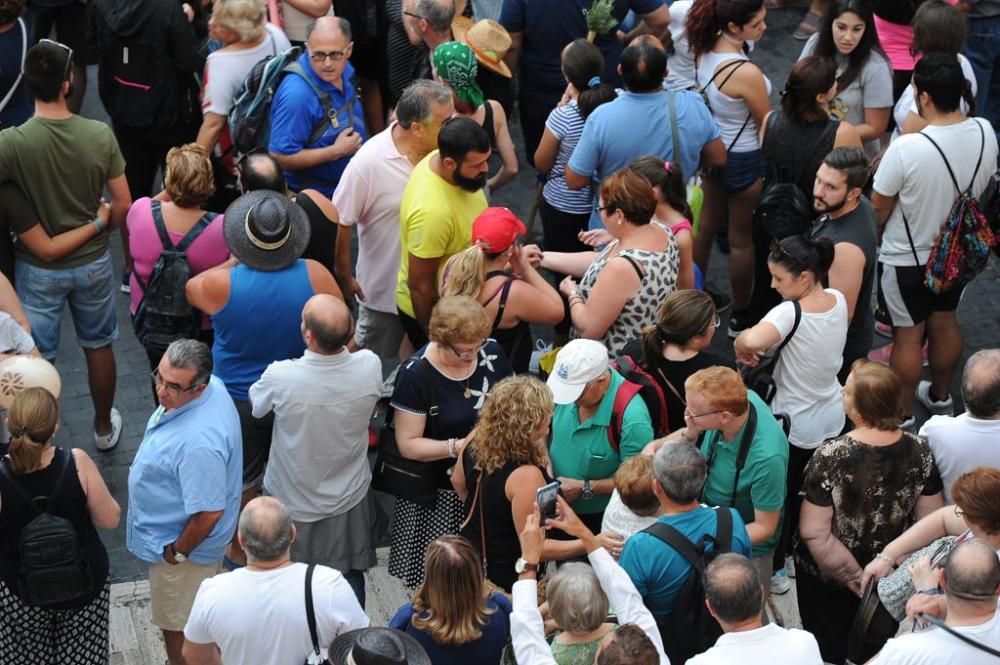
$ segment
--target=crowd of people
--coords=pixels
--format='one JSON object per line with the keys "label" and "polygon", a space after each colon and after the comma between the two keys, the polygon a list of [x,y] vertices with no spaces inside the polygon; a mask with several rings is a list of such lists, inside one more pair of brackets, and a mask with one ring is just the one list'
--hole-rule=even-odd
{"label": "crowd of people", "polygon": [[[1000,127],[1000,0],[814,0],[792,37],[806,43],[784,82],[771,81],[753,55],[767,35],[767,13],[791,0],[199,0],[0,0],[0,389],[8,437],[0,463],[0,664],[108,663],[112,565],[98,531],[123,527],[127,550],[148,566],[151,621],[161,631],[169,665],[434,663],[647,665],[677,663],[988,663],[1000,651],[1000,349],[979,349],[965,361],[956,313],[966,288],[1000,249],[998,142]],[[115,408],[118,291],[128,293],[132,331],[148,357],[154,406],[129,469],[125,515],[94,461],[121,441],[124,416]],[[66,304],[85,360],[93,411],[93,446],[61,435],[56,362]],[[413,594],[384,627],[369,626],[364,582],[388,538],[388,572]],[[534,205],[541,231],[490,200],[527,168],[538,174]],[[107,124],[79,116],[89,64],[95,66]],[[802,629],[789,628],[771,598],[794,588]],[[728,287],[708,278],[710,261],[727,262]],[[124,260],[117,266],[110,249],[117,230]],[[915,634],[896,636],[906,618]]]}

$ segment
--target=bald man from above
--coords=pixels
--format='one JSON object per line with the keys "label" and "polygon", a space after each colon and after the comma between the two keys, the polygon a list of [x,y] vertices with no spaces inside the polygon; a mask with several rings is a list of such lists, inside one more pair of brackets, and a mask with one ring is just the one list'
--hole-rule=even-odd
{"label": "bald man from above", "polygon": [[354,332],[352,315],[342,300],[324,293],[308,299],[302,311],[301,333],[307,349],[301,358],[273,362],[249,391],[253,416],[260,418],[274,412],[271,453],[264,476],[264,493],[275,497],[288,507],[298,533],[291,550],[294,561],[321,564],[341,571],[354,590],[360,604],[364,606],[364,571],[376,564],[375,547],[381,526],[369,487],[371,478],[367,457],[369,419],[382,390],[381,362],[372,351],[362,350],[352,353],[346,347]]}

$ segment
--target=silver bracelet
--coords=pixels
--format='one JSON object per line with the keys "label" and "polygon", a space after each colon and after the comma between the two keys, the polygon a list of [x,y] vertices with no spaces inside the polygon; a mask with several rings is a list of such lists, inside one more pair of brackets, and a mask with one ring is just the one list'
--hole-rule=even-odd
{"label": "silver bracelet", "polygon": [[447,441],[448,451],[449,457],[453,459],[457,457],[456,448],[456,438],[449,438]]}
{"label": "silver bracelet", "polygon": [[888,563],[894,567],[896,566],[895,560],[881,552],[875,555],[875,559],[879,559]]}

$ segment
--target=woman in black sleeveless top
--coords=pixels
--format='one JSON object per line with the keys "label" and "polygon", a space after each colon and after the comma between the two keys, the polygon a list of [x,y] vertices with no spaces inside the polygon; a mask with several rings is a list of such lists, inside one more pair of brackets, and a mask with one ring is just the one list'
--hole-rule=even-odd
{"label": "woman in black sleeveless top", "polygon": [[450,258],[442,271],[441,296],[468,295],[479,301],[493,321],[491,335],[504,349],[516,374],[528,371],[534,345],[529,324],[552,325],[561,321],[564,313],[562,301],[558,293],[521,255],[520,247],[515,242],[518,235],[525,232],[524,224],[507,208],[491,207],[479,215],[473,225],[473,246]]}
{"label": "woman in black sleeveless top", "polygon": [[[9,410],[8,423],[12,436],[9,454],[0,460],[0,663],[42,665],[106,665],[108,657],[109,595],[110,585],[108,556],[95,528],[114,529],[119,523],[120,507],[112,497],[91,458],[81,449],[54,448],[51,439],[57,428],[59,414],[56,399],[44,388],[27,388],[16,397]],[[20,550],[23,531],[38,515],[31,499],[43,496],[50,498],[43,505],[50,514],[67,519],[72,525],[79,540],[79,557],[91,583],[75,598],[44,608],[27,604],[31,590],[22,588]],[[37,595],[39,587],[31,587]]]}
{"label": "woman in black sleeveless top", "polygon": [[[509,593],[518,576],[514,567],[521,553],[518,535],[535,505],[537,489],[550,482],[546,444],[553,407],[551,392],[543,382],[531,376],[518,376],[505,379],[496,384],[487,399],[471,441],[461,456],[452,475],[452,485],[465,502],[466,518],[460,533],[473,544],[482,556],[489,580]],[[584,550],[579,540],[547,540],[543,549],[543,561],[566,559],[583,554]]]}
{"label": "woman in black sleeveless top", "polygon": [[[849,146],[862,147],[861,139],[852,124],[830,118],[826,109],[828,102],[836,97],[836,64],[832,59],[818,56],[806,56],[793,66],[781,95],[780,108],[767,114],[760,130],[762,152],[767,164],[762,203],[766,201],[769,187],[775,183],[791,183],[798,186],[808,207],[812,208],[814,183],[817,171],[826,155],[835,147]],[[802,222],[802,228],[761,228],[755,224],[755,276],[750,312],[750,324],[754,323],[780,302],[780,297],[770,286],[770,274],[767,268],[767,255],[772,240],[806,233],[811,217]]]}

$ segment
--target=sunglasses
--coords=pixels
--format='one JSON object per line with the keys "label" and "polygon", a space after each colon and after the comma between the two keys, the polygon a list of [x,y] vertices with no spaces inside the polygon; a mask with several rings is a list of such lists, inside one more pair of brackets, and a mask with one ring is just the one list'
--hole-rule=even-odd
{"label": "sunglasses", "polygon": [[69,79],[70,71],[72,67],[73,53],[74,53],[73,49],[60,42],[46,38],[39,39],[39,43],[47,43],[58,47],[66,51],[67,55],[62,80],[65,81]]}

